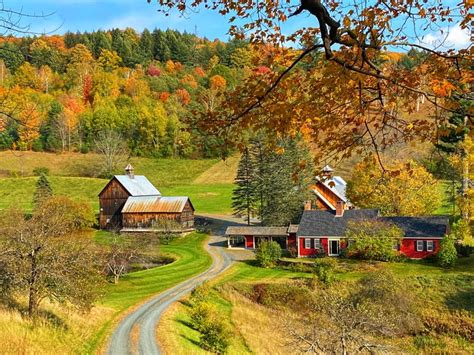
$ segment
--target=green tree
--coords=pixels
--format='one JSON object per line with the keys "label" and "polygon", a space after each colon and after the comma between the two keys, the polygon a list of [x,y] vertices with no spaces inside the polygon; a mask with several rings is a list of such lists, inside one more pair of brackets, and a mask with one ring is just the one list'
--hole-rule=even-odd
{"label": "green tree", "polygon": [[34,197],[33,200],[36,207],[41,206],[42,202],[43,202],[48,199],[53,195],[53,191],[49,181],[46,175],[47,174],[42,173],[41,174],[37,181],[36,185],[36,189],[34,193]]}
{"label": "green tree", "polygon": [[232,207],[235,214],[241,215],[245,215],[249,226],[251,217],[255,215],[256,211],[257,194],[255,188],[255,167],[248,148],[245,148],[241,156],[238,167],[237,174],[235,181],[235,186],[233,190],[232,203]]}
{"label": "green tree", "polygon": [[263,225],[286,225],[291,222],[297,222],[301,216],[304,202],[308,199],[310,193],[308,188],[312,178],[312,161],[307,147],[301,138],[284,138],[274,144],[265,143],[265,137],[261,137],[253,142],[252,153],[254,157],[256,176],[254,188],[258,197],[258,204],[257,209],[259,217]]}
{"label": "green tree", "polygon": [[259,246],[256,252],[256,259],[258,263],[261,267],[268,268],[274,267],[280,258],[282,253],[280,245],[274,241],[263,241]]}
{"label": "green tree", "polygon": [[400,244],[404,234],[401,229],[393,225],[378,221],[360,221],[349,223],[345,236],[349,242],[349,246],[347,252],[347,256],[370,260],[374,260],[387,261],[391,260],[398,255],[398,251],[394,247]]}
{"label": "green tree", "polygon": [[440,246],[440,250],[437,255],[437,260],[439,265],[443,267],[451,267],[455,265],[457,260],[457,251],[455,246],[456,240],[450,235],[444,237],[441,241]]}

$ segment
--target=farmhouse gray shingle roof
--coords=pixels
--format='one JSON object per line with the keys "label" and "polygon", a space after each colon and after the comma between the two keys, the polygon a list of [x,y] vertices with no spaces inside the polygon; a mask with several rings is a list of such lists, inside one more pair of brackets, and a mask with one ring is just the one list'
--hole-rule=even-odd
{"label": "farmhouse gray shingle roof", "polygon": [[448,217],[442,216],[430,216],[426,217],[383,217],[379,219],[388,223],[392,223],[402,229],[406,238],[416,238],[425,237],[441,238],[448,233],[449,220]]}
{"label": "farmhouse gray shingle roof", "polygon": [[319,237],[344,236],[348,222],[355,220],[368,220],[377,218],[379,211],[375,209],[354,209],[344,211],[344,215],[336,218],[335,211],[309,210],[304,211],[298,229],[297,236],[312,236]]}
{"label": "farmhouse gray shingle roof", "polygon": [[349,221],[358,220],[376,220],[394,224],[400,228],[404,233],[405,238],[442,238],[448,231],[449,221],[447,217],[441,216],[415,217],[378,217],[378,210],[366,209],[345,210],[343,217],[336,217],[334,211],[326,211],[316,210],[304,211],[303,215],[300,222],[297,236],[301,236],[330,237],[334,236],[341,237],[345,235],[346,229]]}

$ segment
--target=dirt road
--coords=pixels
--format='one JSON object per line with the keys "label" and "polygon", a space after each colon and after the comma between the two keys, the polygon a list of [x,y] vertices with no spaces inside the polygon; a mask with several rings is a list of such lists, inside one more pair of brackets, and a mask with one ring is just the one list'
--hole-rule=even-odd
{"label": "dirt road", "polygon": [[196,276],[181,283],[174,287],[159,294],[145,303],[129,314],[121,321],[113,333],[108,347],[107,354],[113,355],[132,354],[136,353],[149,355],[161,353],[159,346],[156,341],[156,327],[165,310],[173,303],[177,301],[187,294],[204,281],[212,279],[229,267],[232,263],[231,257],[225,252],[226,240],[223,236],[225,229],[230,220],[225,220],[220,223],[211,223],[214,235],[209,238],[206,248],[213,258],[213,264],[208,270]]}

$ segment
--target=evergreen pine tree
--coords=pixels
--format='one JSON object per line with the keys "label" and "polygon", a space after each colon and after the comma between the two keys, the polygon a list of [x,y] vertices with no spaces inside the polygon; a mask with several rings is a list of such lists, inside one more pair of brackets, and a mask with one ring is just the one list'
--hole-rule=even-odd
{"label": "evergreen pine tree", "polygon": [[250,154],[248,148],[246,148],[243,153],[240,160],[235,181],[236,186],[233,191],[232,203],[232,207],[236,215],[237,214],[245,214],[249,226],[250,224],[250,219],[255,213],[256,200],[257,196],[255,192],[255,182],[254,184],[255,174],[254,165]]}
{"label": "evergreen pine tree", "polygon": [[36,185],[36,189],[34,193],[34,204],[37,206],[42,202],[47,199],[51,197],[53,195],[53,191],[49,181],[46,175],[47,174],[42,173],[37,181]]}
{"label": "evergreen pine tree", "polygon": [[261,138],[253,142],[252,152],[255,163],[256,178],[254,180],[254,190],[257,201],[257,213],[263,225],[285,226],[289,223],[298,221],[302,214],[304,202],[308,199],[310,193],[308,188],[312,177],[312,167],[311,158],[308,149],[299,138],[292,139],[286,138],[278,142],[280,153],[272,148],[266,147]]}

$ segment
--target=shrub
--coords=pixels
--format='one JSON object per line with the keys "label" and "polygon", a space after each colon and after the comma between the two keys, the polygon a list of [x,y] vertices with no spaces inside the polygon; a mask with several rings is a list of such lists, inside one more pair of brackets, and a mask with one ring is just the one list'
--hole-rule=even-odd
{"label": "shrub", "polygon": [[202,329],[199,331],[201,332],[200,339],[200,346],[204,349],[218,354],[222,354],[226,353],[228,348],[230,344],[231,333],[228,326],[222,319],[218,318],[213,318],[215,319],[210,319],[204,323]]}
{"label": "shrub", "polygon": [[297,248],[293,246],[292,246],[288,248],[288,251],[290,255],[292,258],[296,258],[298,254]]}
{"label": "shrub", "polygon": [[335,279],[335,275],[334,271],[337,264],[336,260],[328,257],[329,258],[320,258],[315,260],[314,265],[314,272],[319,281],[324,282],[322,283],[328,284],[332,283]]}
{"label": "shrub", "polygon": [[191,321],[192,326],[195,330],[202,331],[206,322],[211,318],[211,315],[214,311],[213,307],[209,303],[205,302],[201,302],[193,305],[190,311],[190,315]]}
{"label": "shrub", "polygon": [[350,223],[346,233],[346,237],[353,242],[349,247],[347,253],[347,257],[355,257],[367,260],[387,261],[392,260],[398,255],[398,251],[394,249],[394,246],[397,242],[399,244],[403,236],[403,231],[399,228],[393,225],[382,222],[370,221],[359,222],[355,223]]}
{"label": "shrub", "polygon": [[457,260],[457,253],[455,245],[455,240],[449,236],[445,236],[441,241],[440,246],[440,250],[437,256],[438,264],[443,267],[449,267],[454,266]]}
{"label": "shrub", "polygon": [[35,176],[39,176],[44,175],[48,176],[50,172],[49,168],[45,167],[37,167],[33,169],[33,173]]}
{"label": "shrub", "polygon": [[281,256],[282,251],[280,245],[273,241],[269,242],[262,242],[257,250],[256,254],[256,258],[258,263],[261,267],[269,268],[270,267],[274,267]]}

